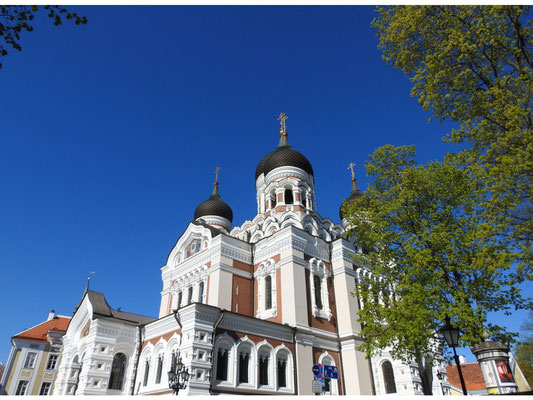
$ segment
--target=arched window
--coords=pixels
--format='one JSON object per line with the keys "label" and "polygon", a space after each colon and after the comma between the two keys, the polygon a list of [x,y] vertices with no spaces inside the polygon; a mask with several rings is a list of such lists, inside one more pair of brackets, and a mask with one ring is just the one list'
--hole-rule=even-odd
{"label": "arched window", "polygon": [[315,301],[316,307],[320,310],[322,310],[323,306],[322,301],[322,293],[321,280],[319,276],[317,275],[313,275],[314,285],[314,289]]}
{"label": "arched window", "polygon": [[302,189],[301,196],[301,202],[304,208],[307,208],[307,195],[305,189]]}
{"label": "arched window", "polygon": [[183,293],[181,290],[178,294],[177,305],[178,310],[181,306],[182,301]]}
{"label": "arched window", "polygon": [[272,279],[271,275],[267,275],[265,278],[265,310],[268,310],[272,308]]}
{"label": "arched window", "polygon": [[193,287],[191,287],[193,286],[189,287],[188,292],[188,303],[186,304],[190,304],[192,303],[193,295]]}
{"label": "arched window", "polygon": [[275,208],[277,201],[276,194],[274,190],[273,189],[270,193],[270,200],[272,210],[274,208]]}
{"label": "arched window", "polygon": [[122,353],[117,353],[113,358],[111,371],[109,383],[108,388],[111,389],[118,390],[122,391],[123,389],[124,378],[126,369],[126,363],[127,357]]}
{"label": "arched window", "polygon": [[143,386],[147,386],[149,374],[150,366],[150,361],[148,358],[145,362],[145,366],[143,382]]}
{"label": "arched window", "polygon": [[238,382],[241,383],[249,383],[249,369],[250,353],[247,349],[245,350],[240,350],[239,353],[239,358],[238,373],[239,371]]}
{"label": "arched window", "polygon": [[293,204],[294,202],[293,196],[293,192],[291,188],[286,188],[284,194],[285,204]]}
{"label": "arched window", "polygon": [[278,355],[277,362],[277,371],[278,387],[281,388],[285,388],[287,385],[286,373],[287,371],[287,359],[285,355],[285,357],[280,355]]}
{"label": "arched window", "polygon": [[218,350],[217,357],[217,368],[216,379],[222,381],[226,381],[228,377],[228,355],[229,351],[227,349],[221,348]]}
{"label": "arched window", "polygon": [[259,385],[268,385],[269,383],[268,369],[269,367],[269,355],[265,353],[263,353],[259,355]]}
{"label": "arched window", "polygon": [[155,383],[157,384],[161,383],[162,372],[163,366],[163,354],[160,354],[158,357],[158,361],[156,375]]}
{"label": "arched window", "polygon": [[198,301],[199,303],[203,303],[204,285],[204,281],[200,282],[198,290]]}
{"label": "arched window", "polygon": [[173,350],[171,354],[171,369],[174,371],[177,364],[178,358],[178,350]]}
{"label": "arched window", "polygon": [[385,385],[385,390],[387,394],[392,393],[396,393],[396,387],[392,365],[390,361],[387,361],[383,362],[382,367],[383,377]]}

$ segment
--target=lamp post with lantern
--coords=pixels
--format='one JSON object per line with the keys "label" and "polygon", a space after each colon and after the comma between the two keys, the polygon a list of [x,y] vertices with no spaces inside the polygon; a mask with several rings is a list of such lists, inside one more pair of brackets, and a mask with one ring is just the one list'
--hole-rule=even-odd
{"label": "lamp post with lantern", "polygon": [[173,389],[176,396],[180,389],[186,388],[188,382],[190,377],[188,370],[182,362],[181,358],[178,353],[177,358],[173,360],[171,368],[168,372],[168,380],[169,388]]}
{"label": "lamp post with lantern", "polygon": [[456,352],[456,346],[458,346],[459,340],[459,329],[452,326],[450,320],[450,319],[447,315],[445,318],[445,324],[440,330],[440,332],[444,337],[448,345],[453,348],[455,362],[456,362],[458,373],[460,380],[464,396],[468,395],[462,372],[459,357]]}

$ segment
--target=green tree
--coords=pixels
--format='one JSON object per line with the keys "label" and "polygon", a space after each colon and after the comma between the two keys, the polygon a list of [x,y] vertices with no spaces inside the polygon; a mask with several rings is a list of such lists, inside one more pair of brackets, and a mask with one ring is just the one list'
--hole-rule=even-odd
{"label": "green tree", "polygon": [[529,319],[525,321],[521,328],[525,332],[524,336],[525,340],[518,344],[515,350],[517,361],[522,371],[531,387],[533,384],[533,310],[529,310]]}
{"label": "green tree", "polygon": [[[15,49],[21,52],[20,36],[23,31],[33,31],[33,20],[40,7],[36,6],[18,6],[0,5],[0,36],[3,40],[4,44],[0,44],[0,57],[6,56],[9,48]],[[81,16],[74,12],[69,12],[66,8],[59,6],[53,6],[47,5],[41,7],[46,11],[49,18],[51,18],[55,26],[62,25],[63,19],[72,20],[76,25],[87,24],[87,17]],[[2,67],[2,63],[0,63],[0,68]]]}
{"label": "green tree", "polygon": [[531,103],[533,98],[533,23],[528,6],[397,6],[377,8],[378,17],[371,23],[376,29],[384,59],[391,65],[405,72],[413,83],[412,95],[417,97],[420,105],[438,120],[456,121],[459,127],[444,138],[447,142],[467,144],[467,148],[447,156],[450,160],[466,168],[471,179],[478,179],[481,184],[475,189],[481,192],[478,207],[485,208],[486,216],[492,223],[485,232],[486,236],[499,235],[512,252],[517,280],[533,278],[532,260],[533,218],[532,196],[533,158],[533,141]]}
{"label": "green tree", "polygon": [[[356,263],[365,266],[375,277],[359,283],[358,290],[363,306],[359,313],[363,336],[367,338],[360,348],[371,355],[386,347],[391,348],[392,356],[407,360],[422,360],[438,351],[435,338],[447,315],[451,317],[454,324],[462,328],[461,345],[471,345],[482,340],[484,331],[488,331],[491,336],[505,342],[511,341],[515,335],[503,327],[487,322],[487,314],[493,311],[525,307],[528,303],[522,298],[519,288],[511,283],[513,254],[498,237],[485,235],[492,223],[477,206],[479,199],[479,181],[470,179],[467,173],[450,162],[433,162],[426,165],[417,166],[414,160],[415,152],[414,146],[395,147],[388,145],[375,150],[366,164],[367,174],[374,179],[363,196],[343,206],[343,212],[350,225],[349,233],[358,245],[371,251],[356,255]],[[425,391],[429,390],[430,382],[425,380]]]}

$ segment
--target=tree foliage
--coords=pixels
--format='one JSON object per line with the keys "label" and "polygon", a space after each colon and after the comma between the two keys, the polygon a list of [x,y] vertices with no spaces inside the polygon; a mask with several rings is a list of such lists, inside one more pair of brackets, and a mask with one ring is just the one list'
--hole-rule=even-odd
{"label": "tree foliage", "polygon": [[377,8],[378,16],[372,23],[376,29],[384,59],[393,66],[405,72],[413,82],[412,95],[417,97],[420,105],[437,119],[455,121],[459,126],[444,139],[450,142],[467,144],[467,148],[447,156],[450,160],[466,168],[471,179],[478,179],[480,184],[476,189],[485,193],[479,200],[478,207],[483,207],[492,222],[491,228],[486,231],[486,235],[499,235],[513,251],[517,280],[533,278],[532,262],[533,216],[532,198],[533,156],[533,143],[531,105],[533,97],[533,23],[529,6],[396,6]]}
{"label": "tree foliage", "polygon": [[525,340],[518,344],[516,348],[516,355],[517,361],[530,386],[533,385],[533,310],[530,310],[528,317],[530,318],[523,323],[522,328],[525,332]]}
{"label": "tree foliage", "polygon": [[358,290],[363,305],[359,315],[362,323],[362,333],[366,339],[361,348],[369,354],[374,354],[381,349],[389,347],[393,356],[406,360],[418,359],[435,351],[435,338],[447,315],[451,317],[454,324],[462,329],[461,345],[471,345],[482,340],[484,331],[488,331],[492,337],[505,342],[511,341],[514,335],[503,327],[487,322],[487,314],[493,311],[527,307],[528,303],[522,297],[519,288],[511,282],[513,252],[497,237],[487,235],[486,231],[492,229],[492,222],[477,206],[479,199],[479,181],[471,179],[465,171],[448,161],[416,166],[414,146],[395,147],[388,145],[375,150],[366,164],[367,174],[374,178],[364,196],[343,206],[343,212],[350,225],[349,233],[358,245],[372,251],[356,255],[356,262],[366,268],[375,276],[359,283]]}
{"label": "tree foliage", "polygon": [[[0,36],[3,40],[4,44],[0,43],[0,57],[6,56],[9,48],[21,51],[20,36],[23,31],[33,31],[33,26],[32,22],[39,8],[38,6],[26,6],[0,5]],[[81,16],[74,12],[70,12],[65,8],[61,6],[54,6],[46,5],[41,7],[47,12],[47,16],[52,19],[55,26],[61,25],[64,19],[71,20],[77,25],[86,24],[88,19],[84,16]],[[0,68],[2,67],[2,63],[0,63]]]}

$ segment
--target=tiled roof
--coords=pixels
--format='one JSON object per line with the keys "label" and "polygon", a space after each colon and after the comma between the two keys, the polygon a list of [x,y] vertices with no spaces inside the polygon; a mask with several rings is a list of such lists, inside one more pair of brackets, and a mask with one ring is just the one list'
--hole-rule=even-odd
{"label": "tiled roof", "polygon": [[[486,385],[480,366],[478,362],[473,362],[471,363],[461,364],[461,368],[467,390],[468,391],[486,390]],[[448,376],[448,381],[452,384],[460,388],[461,385],[456,365],[447,365],[446,368]]]}
{"label": "tiled roof", "polygon": [[12,338],[17,338],[24,339],[40,341],[47,341],[47,335],[48,331],[53,330],[57,330],[66,332],[69,323],[71,318],[63,316],[57,316],[52,319],[39,324],[16,335]]}

